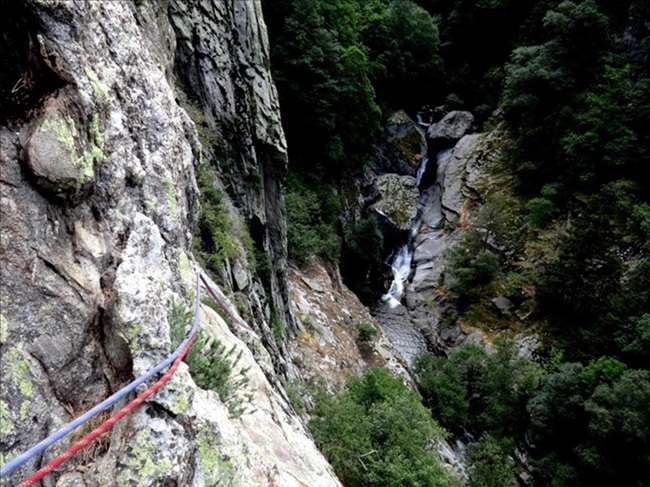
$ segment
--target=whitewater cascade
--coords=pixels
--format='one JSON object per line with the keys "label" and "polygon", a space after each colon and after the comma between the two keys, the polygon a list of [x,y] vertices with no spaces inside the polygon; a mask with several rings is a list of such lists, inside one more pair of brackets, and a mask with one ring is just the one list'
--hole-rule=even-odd
{"label": "whitewater cascade", "polygon": [[[392,269],[393,279],[387,293],[382,296],[382,300],[388,304],[390,308],[395,308],[401,304],[401,299],[404,293],[405,283],[409,278],[413,256],[413,242],[419,232],[423,222],[431,229],[436,229],[440,231],[444,223],[444,218],[441,207],[442,184],[441,180],[444,174],[444,169],[454,149],[446,149],[439,152],[436,158],[437,166],[435,183],[430,187],[421,191],[417,206],[417,211],[411,222],[409,236],[407,242],[399,246],[389,257],[386,262]],[[416,182],[419,187],[428,163],[428,157],[424,157],[419,165],[416,177]]]}
{"label": "whitewater cascade", "polygon": [[393,280],[387,293],[382,298],[392,309],[400,305],[400,300],[403,294],[405,282],[408,278],[411,268],[412,252],[408,243],[400,246],[389,258],[390,263],[393,275]]}
{"label": "whitewater cascade", "polygon": [[418,168],[418,170],[416,176],[416,185],[419,187],[422,177],[426,169],[428,161],[428,157],[426,155],[422,160]]}

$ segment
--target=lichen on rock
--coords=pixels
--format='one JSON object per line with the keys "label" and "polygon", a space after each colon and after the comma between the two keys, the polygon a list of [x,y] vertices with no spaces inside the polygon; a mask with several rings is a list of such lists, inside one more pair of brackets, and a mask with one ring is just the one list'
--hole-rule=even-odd
{"label": "lichen on rock", "polygon": [[93,118],[92,128],[96,135],[87,140],[70,110],[66,107],[67,101],[62,93],[55,99],[49,102],[42,117],[25,136],[24,146],[27,166],[37,179],[42,188],[77,203],[89,193],[92,188],[95,176],[95,165],[103,160],[102,148],[98,144],[102,145],[98,118]]}
{"label": "lichen on rock", "polygon": [[379,201],[373,204],[371,208],[387,218],[398,230],[409,230],[412,219],[416,216],[419,193],[415,179],[411,176],[400,176],[396,174],[383,174],[377,178],[376,184],[381,196]]}

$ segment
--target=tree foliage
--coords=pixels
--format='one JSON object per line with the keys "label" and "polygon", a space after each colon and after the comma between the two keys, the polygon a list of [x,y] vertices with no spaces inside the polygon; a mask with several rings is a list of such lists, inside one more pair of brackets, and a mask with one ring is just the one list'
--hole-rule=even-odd
{"label": "tree foliage", "polygon": [[366,372],[363,377],[350,380],[345,392],[337,396],[319,395],[313,418],[309,425],[319,447],[333,466],[342,482],[348,487],[362,486],[393,487],[412,485],[427,487],[440,487],[453,485],[450,478],[435,456],[434,447],[444,433],[431,417],[431,413],[421,405],[416,394],[405,386],[401,379],[392,376],[386,369],[375,368]]}
{"label": "tree foliage", "polygon": [[429,14],[410,0],[395,0],[388,2],[377,0],[365,5],[365,16],[361,32],[361,38],[369,53],[373,83],[377,90],[381,103],[387,108],[394,109],[399,108],[414,109],[425,93],[440,87],[442,80],[442,60],[438,54],[440,43],[437,25]]}
{"label": "tree foliage", "polygon": [[266,2],[264,6],[269,20],[272,48],[272,69],[279,92],[287,138],[292,150],[292,164],[299,171],[316,171],[327,179],[340,177],[344,171],[365,164],[371,143],[378,132],[381,113],[376,102],[374,89],[369,79],[369,64],[365,52],[357,42],[360,18],[358,3],[347,0],[291,0],[280,2]]}
{"label": "tree foliage", "polygon": [[223,266],[226,260],[237,255],[238,248],[235,240],[232,235],[233,224],[229,216],[222,191],[216,187],[217,174],[215,169],[207,164],[203,164],[198,169],[198,184],[201,195],[201,210],[199,215],[198,224],[194,238],[194,248],[203,259],[208,267],[217,270]]}
{"label": "tree foliage", "polygon": [[374,299],[378,297],[376,291],[372,290],[371,283],[381,275],[383,263],[381,254],[383,247],[383,236],[379,230],[376,218],[371,215],[361,218],[356,222],[345,236],[342,259],[340,264],[345,283],[359,296],[362,301],[370,303]]}
{"label": "tree foliage", "polygon": [[445,283],[450,290],[457,294],[461,308],[477,298],[501,271],[499,256],[489,249],[484,238],[475,230],[466,234],[461,242],[450,249],[448,253],[449,265],[446,272]]}
{"label": "tree foliage", "polygon": [[479,440],[469,445],[467,453],[468,473],[469,478],[467,485],[470,487],[506,487],[514,484],[515,479],[513,474],[514,462],[509,453],[509,449],[502,446],[501,442],[489,434],[483,434]]}
{"label": "tree foliage", "polygon": [[564,364],[545,378],[539,391],[530,402],[528,407],[531,417],[531,439],[534,446],[533,454],[537,481],[542,485],[555,485],[559,486],[605,484],[645,485],[650,479],[650,471],[647,467],[650,456],[650,445],[648,441],[650,418],[650,374],[646,371],[630,370],[615,360],[606,359],[593,362],[586,367],[575,363]]}
{"label": "tree foliage", "polygon": [[508,339],[500,341],[496,354],[489,355],[481,345],[465,344],[453,352],[448,359],[423,355],[416,360],[415,367],[419,388],[425,403],[433,412],[434,418],[449,430],[457,433],[468,431],[477,437],[486,432],[501,438],[510,436],[521,430],[528,423],[525,411],[527,402],[536,386],[539,375],[539,369],[530,362],[514,356],[513,343]]}
{"label": "tree foliage", "polygon": [[290,256],[300,262],[313,255],[320,255],[329,259],[335,260],[339,257],[341,242],[333,226],[338,204],[330,187],[324,186],[320,188],[320,193],[310,189],[294,174],[290,179],[285,198],[285,202],[287,210],[287,237]]}
{"label": "tree foliage", "polygon": [[[646,25],[650,7],[639,0],[544,0],[533,2],[503,0],[264,0],[272,47],[272,65],[278,86],[293,170],[301,175],[302,185],[288,184],[289,238],[292,256],[298,260],[314,253],[336,257],[336,211],[329,203],[331,194],[346,194],[342,180],[368,162],[383,117],[396,107],[412,112],[427,104],[472,110],[480,126],[498,107],[514,144],[503,148],[503,158],[514,175],[517,194],[509,198],[488,197],[465,240],[451,250],[444,282],[460,317],[502,294],[534,311],[519,326],[534,323],[562,357],[544,369],[516,358],[513,346],[500,346],[492,356],[479,347],[465,346],[446,357],[420,357],[415,368],[423,400],[437,420],[458,436],[468,432],[480,439],[469,449],[471,485],[505,485],[511,478],[514,445],[527,450],[532,459],[535,485],[648,484],[647,371],[650,367],[650,263],[650,193],[645,168],[650,160],[650,37]],[[323,402],[313,426],[327,433],[320,439],[341,476],[352,485],[380,485],[380,478],[398,485],[424,485],[395,465],[405,449],[389,449],[381,453],[368,453],[393,440],[384,424],[419,426],[402,419],[386,398],[406,409],[410,403],[376,377],[364,385],[351,387],[342,397]],[[340,262],[345,282],[370,303],[377,297],[372,285],[382,274],[382,237],[374,219],[362,218],[346,226]],[[343,438],[336,444],[327,438],[339,435]]]}

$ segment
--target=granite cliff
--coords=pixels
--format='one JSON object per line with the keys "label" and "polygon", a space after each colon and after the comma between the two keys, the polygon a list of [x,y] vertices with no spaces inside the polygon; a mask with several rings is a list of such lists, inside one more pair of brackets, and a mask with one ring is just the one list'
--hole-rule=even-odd
{"label": "granite cliff", "polygon": [[[19,3],[2,21],[2,52],[0,140],[1,241],[0,332],[1,371],[0,414],[0,451],[3,464],[163,360],[170,352],[170,302],[192,303],[195,273],[200,267],[193,254],[193,237],[200,209],[195,169],[207,158],[224,157],[231,167],[214,183],[226,188],[225,204],[238,232],[250,228],[255,248],[268,254],[272,264],[269,293],[250,269],[251,249],[237,242],[237,254],[213,284],[238,320],[226,322],[205,304],[201,306],[201,329],[241,356],[236,366],[246,377],[246,414],[233,414],[216,392],[199,388],[183,363],[167,386],[82,453],[78,454],[42,482],[49,486],[175,486],[242,485],[332,486],[341,485],[288,400],[282,384],[290,374],[287,349],[271,330],[271,311],[275,308],[282,338],[296,334],[286,274],[286,247],[280,180],[288,162],[276,95],[269,72],[267,39],[259,2],[177,1],[115,1],[34,0]],[[83,432],[79,430],[2,479],[2,485],[14,485],[64,449]],[[191,97],[197,98],[213,143],[199,140],[202,128],[184,110]]]}

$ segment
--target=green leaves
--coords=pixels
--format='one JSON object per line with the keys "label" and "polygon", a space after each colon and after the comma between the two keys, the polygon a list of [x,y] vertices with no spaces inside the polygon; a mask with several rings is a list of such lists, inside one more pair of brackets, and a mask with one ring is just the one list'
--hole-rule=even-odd
{"label": "green leaves", "polygon": [[420,404],[414,392],[408,389],[400,379],[392,376],[386,369],[376,368],[368,371],[363,377],[349,381],[347,391],[338,396],[322,395],[318,397],[313,419],[309,425],[318,445],[333,466],[346,487],[397,487],[401,486],[448,487],[451,481],[436,457],[433,447],[444,433],[431,417],[430,412]]}
{"label": "green leaves", "polygon": [[281,101],[284,123],[291,152],[291,163],[300,173],[318,172],[323,179],[338,181],[349,171],[357,170],[368,162],[373,144],[380,133],[381,106],[404,107],[411,106],[440,84],[441,59],[438,55],[439,42],[437,27],[430,15],[410,0],[358,2],[353,0],[291,0],[280,2],[270,0],[264,4],[268,14],[272,48],[272,65]]}
{"label": "green leaves", "polygon": [[427,406],[432,410],[434,418],[449,430],[459,433],[466,430],[477,436],[486,431],[498,437],[506,437],[520,430],[526,424],[525,411],[526,403],[537,385],[541,372],[533,363],[515,357],[512,342],[503,341],[498,344],[497,353],[489,356],[483,347],[473,344],[465,344],[454,351],[448,359],[424,355],[416,359],[415,368],[419,389]]}
{"label": "green leaves", "polygon": [[215,185],[217,174],[215,169],[204,163],[197,169],[197,181],[201,195],[200,200],[201,210],[194,240],[194,246],[199,255],[204,258],[209,266],[220,268],[226,260],[235,256],[238,251],[237,242],[232,233],[233,224],[228,214],[222,193]]}
{"label": "green leaves", "polygon": [[[304,173],[317,171],[327,179],[338,180],[348,168],[353,169],[365,164],[372,140],[378,134],[380,114],[368,76],[368,63],[365,53],[357,41],[360,18],[358,3],[348,0],[291,0],[285,4],[284,19],[270,22],[270,33],[274,48],[272,52],[272,64],[282,106],[283,118],[291,153],[293,167]],[[267,9],[280,8],[270,1]]]}
{"label": "green leaves", "polygon": [[347,286],[356,293],[362,301],[368,303],[377,298],[376,293],[372,289],[372,284],[383,271],[381,255],[383,249],[384,241],[375,217],[371,215],[360,219],[352,225],[345,238],[342,256],[340,264],[342,275]]}
{"label": "green leaves", "polygon": [[[244,350],[237,350],[235,345],[228,349],[220,340],[206,335],[203,330],[199,329],[195,341],[187,352],[183,360],[188,366],[190,373],[196,384],[200,388],[216,392],[223,403],[227,405],[229,411],[233,416],[238,417],[248,411],[248,404],[252,395],[242,393],[249,383],[247,375],[249,367],[238,367]],[[170,328],[171,349],[178,347],[186,335],[193,313],[181,302],[171,301],[169,305],[168,321]]]}
{"label": "green leaves", "polygon": [[528,218],[529,223],[534,226],[542,226],[550,222],[552,218],[556,215],[558,211],[553,202],[548,199],[541,197],[533,198],[527,202],[525,206],[529,213]]}
{"label": "green leaves", "polygon": [[442,80],[441,71],[443,62],[438,53],[440,45],[438,29],[432,17],[423,9],[410,0],[394,0],[381,6],[377,1],[366,8],[366,16],[361,38],[368,51],[372,70],[371,78],[378,94],[381,104],[393,108],[413,108],[417,105],[416,101],[440,85]]}
{"label": "green leaves", "polygon": [[486,433],[476,442],[469,444],[467,448],[467,455],[466,460],[468,464],[468,487],[504,487],[509,485],[513,485],[514,479],[513,471],[514,467],[514,462],[509,453],[513,448],[504,448],[499,440]]}
{"label": "green leaves", "polygon": [[415,363],[415,371],[417,375],[419,388],[423,397],[424,403],[432,412],[433,417],[443,426],[450,431],[459,432],[468,424],[469,403],[466,389],[463,382],[461,372],[450,362],[442,357],[435,357],[429,354],[419,356]]}
{"label": "green leaves", "polygon": [[551,98],[557,98],[558,93],[567,89],[570,80],[563,65],[555,55],[554,45],[539,45],[537,46],[521,46],[512,51],[510,62],[505,67],[506,78],[503,94],[503,105],[511,111],[510,116],[522,116],[526,111],[539,109],[543,106],[544,100]]}
{"label": "green leaves", "polygon": [[447,288],[458,295],[459,305],[463,307],[477,298],[501,271],[499,256],[487,249],[484,241],[475,229],[464,236],[463,240],[448,251],[449,265],[446,272],[445,281]]}
{"label": "green leaves", "polygon": [[625,443],[619,445],[629,451],[633,444],[640,449],[637,454],[650,459],[650,452],[648,445],[650,438],[650,411],[648,407],[650,403],[650,371],[630,370],[623,372],[615,381],[605,381],[598,386],[590,398],[585,404],[585,409],[591,418],[588,427],[591,434],[602,439],[605,444],[609,443],[606,449],[616,448],[616,443]]}
{"label": "green leaves", "polygon": [[646,485],[650,478],[647,468],[650,453],[650,372],[628,369],[621,363],[610,358],[602,358],[583,368],[580,364],[568,363],[546,377],[539,391],[529,404],[532,425],[531,440],[534,445],[533,460],[537,481],[542,485],[568,486],[601,484],[613,485],[625,477],[625,485]]}
{"label": "green leaves", "polygon": [[338,201],[333,194],[331,188],[327,186],[320,188],[320,194],[310,189],[292,174],[285,195],[285,201],[287,212],[287,234],[290,256],[300,262],[311,256],[318,255],[333,260],[337,260],[340,254],[341,242],[332,224],[338,208]]}
{"label": "green leaves", "polygon": [[369,342],[373,340],[377,335],[378,331],[375,327],[368,323],[363,323],[357,324],[358,335],[357,342]]}

